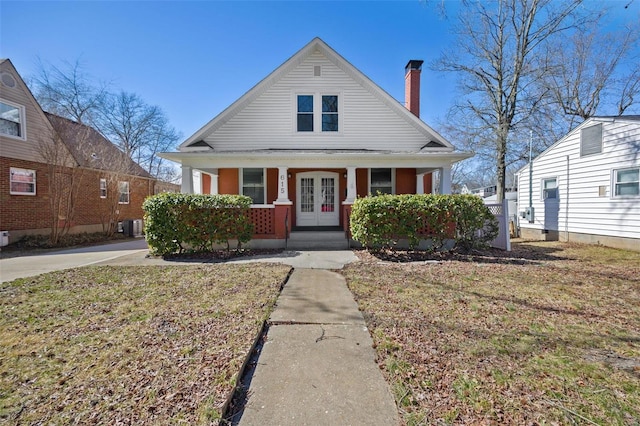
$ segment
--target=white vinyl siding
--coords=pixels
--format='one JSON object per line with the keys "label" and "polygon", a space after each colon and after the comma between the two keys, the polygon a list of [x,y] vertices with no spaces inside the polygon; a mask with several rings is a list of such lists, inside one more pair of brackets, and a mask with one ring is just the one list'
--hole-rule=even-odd
{"label": "white vinyl siding", "polygon": [[[294,68],[281,79],[209,135],[204,138],[217,151],[235,151],[241,146],[243,150],[266,149],[339,149],[395,150],[417,151],[426,144],[425,135],[389,106],[387,100],[374,94],[320,53],[316,52]],[[314,132],[297,132],[297,95],[314,95],[314,112],[320,115],[322,95],[338,95],[338,131],[321,132],[321,122],[315,122]],[[314,66],[321,66],[321,77],[314,77]]]}
{"label": "white vinyl siding", "polygon": [[[535,210],[535,221],[532,225],[522,220],[519,225],[524,228],[586,234],[594,234],[628,238],[640,238],[640,227],[633,218],[640,217],[640,198],[632,196],[616,197],[616,179],[614,171],[639,168],[640,164],[637,142],[640,138],[640,122],[636,120],[627,120],[618,117],[615,121],[610,120],[602,121],[602,153],[598,155],[581,156],[581,129],[576,129],[535,159],[533,165],[533,206]],[[557,177],[559,201],[551,206],[556,210],[545,212],[545,199],[534,194],[542,194],[544,178]],[[527,165],[519,173],[518,203],[520,212],[528,205],[529,187],[529,173]]]}

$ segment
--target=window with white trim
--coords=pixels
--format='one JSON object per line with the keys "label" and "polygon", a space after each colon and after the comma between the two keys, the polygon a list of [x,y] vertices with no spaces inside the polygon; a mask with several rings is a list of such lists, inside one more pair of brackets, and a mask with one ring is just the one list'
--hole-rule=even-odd
{"label": "window with white trim", "polygon": [[339,132],[340,126],[340,118],[339,114],[340,104],[340,98],[339,94],[323,94],[322,93],[297,94],[296,98],[296,128],[297,132],[316,132],[319,130],[324,133],[333,132]]}
{"label": "window with white trim", "polygon": [[542,200],[549,199],[558,199],[558,191],[557,178],[547,178],[542,180]]}
{"label": "window with white trim", "polygon": [[16,104],[10,102],[2,99],[0,102],[0,135],[7,136],[21,139],[25,139],[25,111],[23,106]]}
{"label": "window with white trim", "polygon": [[314,120],[313,107],[314,99],[313,95],[297,95],[297,132],[313,132],[314,128],[313,125]]}
{"label": "window with white trim", "polygon": [[27,169],[10,167],[10,195],[36,195],[36,171]]}
{"label": "window with white trim", "polygon": [[266,194],[266,176],[265,169],[261,168],[243,168],[241,172],[242,183],[241,181],[243,195],[248,196],[252,199],[252,204],[265,204]]}
{"label": "window with white trim", "polygon": [[130,201],[129,182],[124,181],[120,181],[119,183],[118,181],[119,200],[119,204],[129,204]]}
{"label": "window with white trim", "polygon": [[371,168],[369,170],[370,194],[375,196],[379,193],[384,194],[394,194],[393,175],[393,169],[389,168]]}
{"label": "window with white trim", "polygon": [[629,168],[627,169],[614,170],[614,197],[636,196],[640,195],[640,168]]}
{"label": "window with white trim", "polygon": [[105,178],[101,178],[100,181],[99,185],[100,193],[100,198],[106,198],[107,196],[107,181]]}
{"label": "window with white trim", "polygon": [[322,95],[322,132],[337,132],[339,127],[338,120],[339,119],[338,112],[338,95]]}

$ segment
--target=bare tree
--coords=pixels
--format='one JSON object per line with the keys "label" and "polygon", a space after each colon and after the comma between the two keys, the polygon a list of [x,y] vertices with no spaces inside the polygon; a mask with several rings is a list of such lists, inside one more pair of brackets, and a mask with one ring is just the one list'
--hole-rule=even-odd
{"label": "bare tree", "polygon": [[[609,108],[611,115],[621,115],[634,104],[634,100],[640,90],[640,64],[632,59],[633,48],[637,45],[640,34],[640,27],[621,28],[619,31],[603,33],[601,19],[576,29],[571,37],[567,37],[550,44],[549,49],[544,58],[549,64],[541,70],[545,73],[541,78],[544,91],[548,91],[552,103],[569,118],[569,127],[565,131],[571,130],[575,125],[573,118],[578,118],[580,122],[595,115],[600,111]],[[616,71],[628,64],[632,67],[628,75],[621,75]]]}
{"label": "bare tree", "polygon": [[45,64],[39,60],[37,73],[30,81],[34,94],[45,111],[70,119],[82,124],[92,124],[100,107],[103,103],[107,93],[107,84],[98,84],[84,71],[82,63],[78,59],[73,63],[65,62],[63,68],[59,68],[51,64]]}
{"label": "bare tree", "polygon": [[541,63],[535,57],[550,37],[571,27],[576,22],[570,19],[582,0],[502,0],[490,3],[466,0],[460,18],[458,50],[443,54],[437,66],[440,70],[458,73],[461,77],[460,84],[467,96],[465,104],[456,105],[459,111],[475,116],[478,128],[490,132],[495,158],[498,200],[502,201],[504,197],[508,151],[513,131],[518,125],[526,120],[543,100],[543,95],[534,90],[535,79],[541,74],[535,67]]}
{"label": "bare tree", "polygon": [[78,123],[91,125],[117,145],[127,155],[149,173],[158,179],[175,180],[177,174],[174,168],[156,154],[173,149],[181,136],[171,125],[162,110],[158,107],[147,104],[136,94],[122,91],[118,94],[110,93],[107,84],[94,82],[93,78],[85,72],[80,60],[73,63],[65,63],[62,68],[40,62],[37,75],[30,80],[33,92],[41,105],[47,111]]}
{"label": "bare tree", "polygon": [[99,129],[126,154],[140,165],[151,175],[157,177],[161,177],[171,170],[164,167],[164,162],[157,154],[171,149],[175,146],[180,136],[174,128],[170,126],[166,117],[159,107],[150,105],[144,102],[138,95],[122,91],[116,95],[111,95],[106,98],[100,110]]}
{"label": "bare tree", "polygon": [[75,138],[81,145],[89,135],[86,130],[68,125],[66,121],[52,121],[52,130],[50,134],[39,140],[38,147],[39,153],[43,161],[47,165],[48,187],[48,196],[50,219],[50,233],[49,240],[52,245],[58,244],[61,238],[68,233],[75,219],[77,203],[81,185],[83,185],[84,169],[80,168],[64,141],[64,138]]}

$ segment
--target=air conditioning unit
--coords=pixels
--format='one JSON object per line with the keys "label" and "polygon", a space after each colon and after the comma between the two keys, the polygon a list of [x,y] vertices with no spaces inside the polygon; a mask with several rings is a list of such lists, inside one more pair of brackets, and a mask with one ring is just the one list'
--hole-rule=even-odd
{"label": "air conditioning unit", "polygon": [[143,230],[142,226],[143,222],[142,219],[133,220],[125,220],[121,223],[123,223],[123,231],[125,236],[136,237],[141,236]]}
{"label": "air conditioning unit", "polygon": [[133,220],[133,232],[134,236],[142,236],[143,232],[143,223],[142,219],[136,219],[138,220]]}

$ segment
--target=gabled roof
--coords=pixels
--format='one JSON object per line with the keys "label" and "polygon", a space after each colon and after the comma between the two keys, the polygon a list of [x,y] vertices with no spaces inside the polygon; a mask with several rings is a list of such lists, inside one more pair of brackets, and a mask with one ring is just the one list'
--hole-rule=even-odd
{"label": "gabled roof", "polygon": [[151,178],[150,174],[96,130],[90,126],[78,123],[69,119],[45,112],[46,116],[61,139],[65,144],[80,167],[95,169],[143,177]]}
{"label": "gabled roof", "polygon": [[424,135],[428,143],[422,148],[431,147],[438,147],[450,150],[454,149],[452,144],[407,109],[329,46],[317,36],[310,42],[266,77],[180,145],[178,149],[189,148],[208,147],[205,138],[223,125],[244,108],[276,83],[316,51],[318,51],[334,64],[381,101],[389,108]]}
{"label": "gabled roof", "polygon": [[[577,132],[595,122],[612,122],[619,121],[640,122],[640,115],[623,115],[621,116],[594,116],[588,118],[561,138],[535,157],[533,160],[534,162],[545,155],[550,151]],[[515,172],[519,174],[529,167],[528,163]]]}

